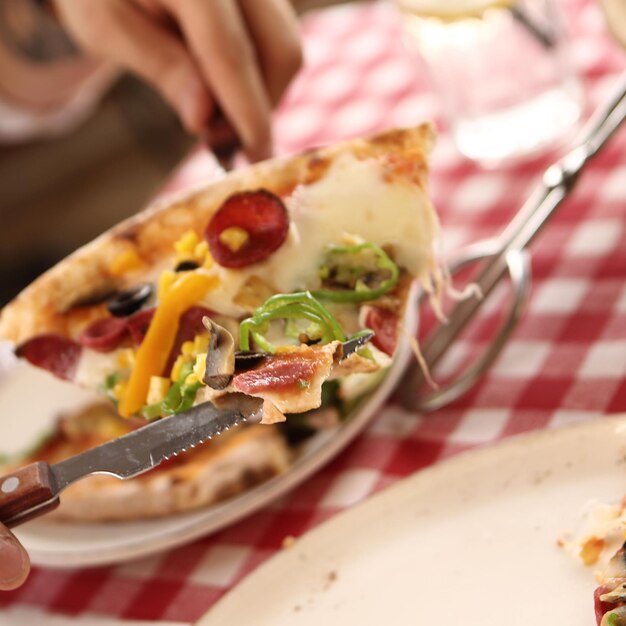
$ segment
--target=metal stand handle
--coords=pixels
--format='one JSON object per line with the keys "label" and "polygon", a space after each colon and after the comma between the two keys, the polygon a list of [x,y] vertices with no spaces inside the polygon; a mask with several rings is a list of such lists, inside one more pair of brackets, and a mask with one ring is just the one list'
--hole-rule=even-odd
{"label": "metal stand handle", "polygon": [[[398,394],[402,405],[413,410],[427,412],[436,410],[454,401],[468,391],[489,368],[504,346],[522,314],[529,295],[531,282],[530,257],[526,251],[513,250],[506,254],[506,269],[511,282],[513,293],[508,314],[494,339],[480,357],[454,380],[425,395],[419,394],[419,390],[423,388],[425,381],[422,371],[417,367],[409,368],[398,389]],[[485,251],[485,245],[475,245],[468,249],[465,254],[452,265],[451,272],[454,274],[471,264],[490,258],[498,253]]]}

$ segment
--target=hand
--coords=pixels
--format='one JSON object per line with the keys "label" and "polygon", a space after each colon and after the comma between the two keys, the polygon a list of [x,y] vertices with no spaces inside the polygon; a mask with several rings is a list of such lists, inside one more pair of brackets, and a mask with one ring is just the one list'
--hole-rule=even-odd
{"label": "hand", "polygon": [[188,131],[198,133],[206,131],[218,105],[232,125],[251,160],[266,158],[272,153],[270,112],[303,62],[295,15],[288,0],[80,0],[55,0],[59,18],[68,32],[87,53],[113,62],[138,74],[154,85],[177,112]]}
{"label": "hand", "polygon": [[12,533],[4,526],[0,523],[0,590],[10,590],[19,587],[25,580],[30,570],[30,561],[27,553]]}

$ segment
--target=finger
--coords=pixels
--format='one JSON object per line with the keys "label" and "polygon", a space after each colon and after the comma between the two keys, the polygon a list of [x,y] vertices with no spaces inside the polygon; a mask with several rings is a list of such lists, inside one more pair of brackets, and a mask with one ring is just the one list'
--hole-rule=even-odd
{"label": "finger", "polygon": [[278,102],[288,85],[301,67],[303,62],[303,54],[297,19],[289,0],[267,0],[263,3],[256,0],[238,0],[249,32],[254,40],[255,46],[266,88],[272,103]]}
{"label": "finger", "polygon": [[[136,73],[154,85],[177,112],[189,132],[201,132],[210,116],[212,108],[212,100],[201,71],[181,40],[164,26],[154,16],[144,13],[141,8],[125,0],[84,0],[73,4],[63,17],[81,45],[91,52],[107,58]],[[72,23],[81,10],[89,12],[81,18],[89,20],[89,29],[82,23]]]}
{"label": "finger", "polygon": [[4,526],[0,524],[0,590],[10,590],[19,587],[25,580],[30,570],[30,561],[27,553],[12,533]]}
{"label": "finger", "polygon": [[271,153],[270,102],[264,84],[255,51],[237,3],[232,0],[211,0],[211,2],[189,2],[171,3],[172,9],[178,11],[184,35],[202,69],[206,81],[225,115],[237,132],[248,156],[253,161],[268,157]]}

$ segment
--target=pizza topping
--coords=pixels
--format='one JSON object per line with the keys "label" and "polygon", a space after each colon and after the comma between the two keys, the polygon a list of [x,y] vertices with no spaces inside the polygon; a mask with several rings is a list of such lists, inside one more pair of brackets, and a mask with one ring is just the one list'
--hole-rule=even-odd
{"label": "pizza topping", "polygon": [[626,626],[626,605],[620,605],[620,606],[612,608],[609,612],[605,613],[601,620],[598,622],[599,626]]}
{"label": "pizza topping", "polygon": [[595,564],[598,560],[604,548],[605,544],[604,540],[599,537],[592,536],[582,545],[580,552],[580,557],[584,564],[588,566]]}
{"label": "pizza topping", "polygon": [[237,390],[249,393],[257,393],[270,390],[275,391],[281,391],[288,390],[294,392],[311,387],[307,379],[311,378],[315,372],[316,364],[316,355],[312,348],[309,348],[310,352],[299,351],[295,353],[288,352],[274,355],[267,359],[266,363],[257,368],[237,375],[234,385]]}
{"label": "pizza topping", "polygon": [[178,273],[179,272],[192,271],[198,268],[199,264],[196,261],[187,259],[189,260],[184,260],[179,262],[176,266],[174,271]]}
{"label": "pizza topping", "polygon": [[99,352],[109,352],[117,348],[123,342],[127,335],[128,331],[126,319],[112,317],[97,320],[91,324],[80,334],[79,339],[80,343],[85,346]]}
{"label": "pizza topping", "polygon": [[192,230],[188,230],[174,245],[177,254],[176,257],[177,263],[175,272],[188,271],[200,267],[210,268],[214,264],[209,251],[209,247],[207,242],[200,239],[197,233]]}
{"label": "pizza topping", "polygon": [[267,190],[260,189],[255,191],[247,191],[236,193],[227,198],[209,222],[205,235],[213,258],[223,267],[232,268],[242,268],[265,260],[285,242],[289,228],[289,217],[285,206],[280,198]]}
{"label": "pizza topping", "polygon": [[81,346],[76,342],[56,334],[49,333],[38,335],[26,341],[16,348],[15,352],[18,357],[24,358],[32,364],[48,371],[60,378],[67,380],[72,380],[76,371],[82,350]]}
{"label": "pizza topping", "polygon": [[152,376],[150,379],[150,383],[147,398],[147,404],[154,404],[163,401],[171,386],[171,382],[169,378],[157,376]]}
{"label": "pizza topping", "polygon": [[243,321],[240,326],[240,350],[245,351],[250,351],[250,338],[252,338],[259,349],[272,354],[276,351],[276,346],[268,340],[266,336],[270,329],[271,322],[278,320],[284,320],[292,322],[299,320],[306,320],[310,324],[301,332],[310,340],[325,344],[334,341],[345,341],[346,337],[340,325],[330,312],[308,292],[299,292],[291,294],[278,294],[268,299],[262,306],[255,310],[253,316]]}
{"label": "pizza topping", "polygon": [[201,300],[208,291],[216,286],[217,279],[198,272],[182,273],[164,294],[163,298],[156,310],[145,337],[136,354],[136,364],[131,374],[126,390],[119,404],[118,410],[122,416],[128,417],[140,410],[145,403],[151,376],[162,374],[177,336],[180,318],[184,312]]}
{"label": "pizza topping", "polygon": [[167,362],[163,371],[163,375],[167,375],[171,374],[174,364],[181,353],[184,343],[193,341],[200,333],[205,333],[205,327],[203,323],[203,318],[214,315],[213,311],[201,306],[191,306],[180,318],[178,331]]}
{"label": "pizza topping", "polygon": [[302,346],[269,356],[257,367],[235,375],[232,385],[235,390],[271,401],[280,412],[287,413],[299,413],[319,407],[321,402],[321,386],[330,374],[338,344],[337,342],[323,346]]}
{"label": "pizza topping", "polygon": [[209,342],[209,338],[207,333],[203,331],[195,337],[193,341],[185,341],[182,345],[180,353],[173,365],[170,374],[171,381],[176,381],[180,377],[180,373],[184,365],[194,363],[198,355],[207,353]]}
{"label": "pizza topping", "polygon": [[130,316],[127,320],[127,327],[131,337],[135,345],[140,345],[144,339],[149,327],[155,312],[156,308],[150,308],[139,311]]}
{"label": "pizza topping", "polygon": [[399,316],[393,311],[379,307],[368,307],[365,317],[365,326],[373,330],[375,334],[371,342],[380,350],[390,356],[392,356],[396,349],[399,324]]}
{"label": "pizza topping", "polygon": [[600,600],[603,602],[607,602],[613,604],[622,603],[626,602],[626,583],[620,582],[614,589],[600,596]]}
{"label": "pizza topping", "polygon": [[247,231],[238,227],[228,227],[219,234],[219,241],[226,246],[233,252],[238,252],[241,247],[250,239]]}
{"label": "pizza topping", "polygon": [[207,385],[213,389],[218,390],[223,390],[229,385],[233,377],[235,366],[235,346],[233,337],[227,330],[214,322],[208,317],[203,317],[203,324],[209,332],[209,341],[208,350],[204,364],[204,372],[201,380]]}
{"label": "pizza topping", "polygon": [[148,420],[152,420],[173,415],[180,412],[187,410],[193,406],[197,392],[202,385],[199,381],[188,381],[189,378],[192,373],[193,367],[191,363],[186,363],[181,369],[178,380],[172,384],[162,400],[143,407],[142,414]]}
{"label": "pizza topping", "polygon": [[108,301],[106,307],[110,314],[116,317],[127,317],[139,310],[148,300],[153,295],[153,287],[148,283],[143,283],[117,294]]}
{"label": "pizza topping", "polygon": [[325,288],[311,292],[316,298],[338,302],[362,302],[377,299],[395,287],[398,281],[400,272],[398,266],[392,261],[384,250],[372,243],[365,242],[354,245],[338,246],[331,246],[327,252],[325,262],[319,273]]}

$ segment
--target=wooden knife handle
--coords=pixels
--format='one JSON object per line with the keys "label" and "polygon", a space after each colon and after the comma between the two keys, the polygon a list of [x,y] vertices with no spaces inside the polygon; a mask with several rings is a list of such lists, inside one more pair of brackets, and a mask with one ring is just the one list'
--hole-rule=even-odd
{"label": "wooden knife handle", "polygon": [[8,526],[14,526],[56,508],[59,503],[57,492],[50,466],[46,462],[40,461],[28,465],[0,478],[0,521]]}

